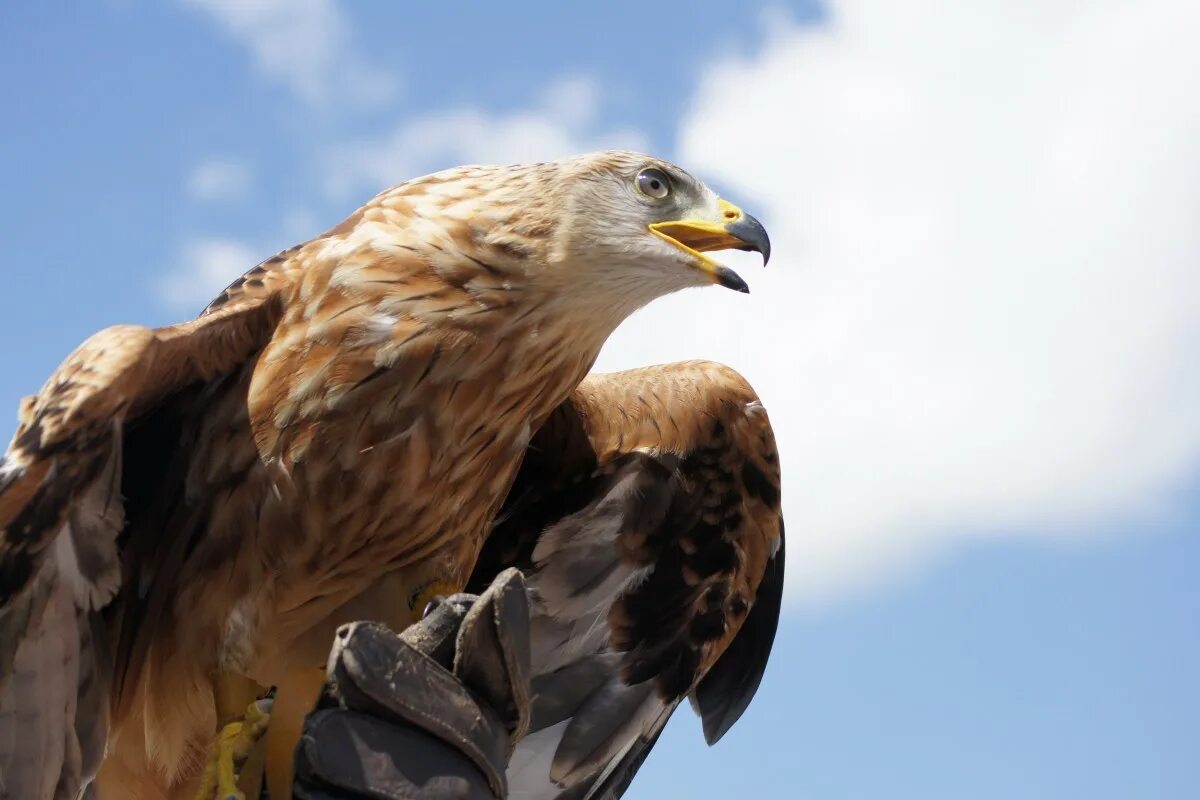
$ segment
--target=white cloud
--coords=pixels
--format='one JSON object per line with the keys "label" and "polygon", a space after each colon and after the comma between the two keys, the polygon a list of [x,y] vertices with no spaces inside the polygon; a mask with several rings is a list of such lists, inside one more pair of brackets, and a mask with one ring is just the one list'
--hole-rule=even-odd
{"label": "white cloud", "polygon": [[1200,91],[1200,6],[1192,2],[1059,2],[846,0],[830,4],[831,22],[814,30],[777,22],[761,53],[722,61],[706,73],[680,133],[679,160],[762,214],[775,239],[776,259],[764,274],[750,265],[748,299],[712,290],[670,298],[627,323],[601,358],[604,369],[688,357],[718,358],[740,368],[763,394],[781,439],[789,535],[790,592],[807,601],[823,601],[891,577],[973,535],[1091,530],[1155,512],[1200,460]]}
{"label": "white cloud", "polygon": [[547,160],[590,150],[613,148],[644,148],[646,139],[641,133],[628,127],[596,132],[596,114],[600,93],[592,80],[576,77],[553,83],[532,108],[505,113],[494,113],[471,107],[429,113],[404,122],[385,138],[348,144],[335,149],[329,157],[329,191],[337,197],[362,188],[376,190],[434,170],[464,163],[514,163]]}
{"label": "white cloud", "polygon": [[236,198],[245,194],[250,185],[251,177],[249,168],[241,162],[225,159],[211,159],[198,164],[189,175],[186,189],[191,196],[203,200],[214,200]]}
{"label": "white cloud", "polygon": [[394,76],[370,67],[355,55],[347,23],[336,0],[182,0],[187,4],[198,8],[211,16],[229,36],[250,50],[256,65],[264,74],[283,83],[308,103],[322,104],[336,100],[364,105],[379,105],[390,100],[396,87]]}
{"label": "white cloud", "polygon": [[225,238],[195,239],[185,244],[182,250],[179,266],[165,276],[159,287],[161,297],[165,305],[173,311],[188,314],[196,314],[235,279],[262,260],[262,252],[243,242]]}

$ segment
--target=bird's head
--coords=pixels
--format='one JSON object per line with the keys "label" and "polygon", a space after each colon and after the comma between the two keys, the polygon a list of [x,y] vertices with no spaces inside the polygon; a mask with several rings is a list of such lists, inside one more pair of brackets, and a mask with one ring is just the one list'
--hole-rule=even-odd
{"label": "bird's head", "polygon": [[652,156],[628,151],[606,151],[536,164],[488,167],[463,167],[404,184],[398,190],[436,204],[436,215],[471,230],[470,238],[489,262],[519,270],[526,282],[546,290],[541,295],[562,301],[568,306],[586,305],[590,312],[602,311],[615,322],[650,300],[683,288],[715,284],[747,293],[747,284],[735,272],[706,255],[712,251],[732,248],[759,252],[766,263],[771,248],[767,233],[759,222],[677,166]]}
{"label": "bird's head", "polygon": [[644,154],[625,151],[605,151],[546,164],[548,180],[562,184],[547,193],[560,196],[562,219],[553,256],[567,271],[618,291],[637,291],[648,299],[683,288],[715,284],[742,292],[750,291],[744,279],[706,254],[714,250],[735,249],[759,252],[765,264],[771,252],[767,230],[752,216],[726,200],[678,166]]}

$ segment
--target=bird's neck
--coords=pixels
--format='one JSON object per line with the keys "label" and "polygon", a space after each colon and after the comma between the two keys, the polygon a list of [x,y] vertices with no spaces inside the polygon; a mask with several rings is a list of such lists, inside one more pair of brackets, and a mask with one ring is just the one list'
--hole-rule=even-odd
{"label": "bird's neck", "polygon": [[680,287],[620,276],[620,270],[608,269],[589,269],[582,267],[575,271],[571,280],[558,285],[552,283],[538,292],[547,328],[553,327],[563,336],[572,340],[576,347],[592,351],[592,361],[617,327],[636,311],[656,299]]}

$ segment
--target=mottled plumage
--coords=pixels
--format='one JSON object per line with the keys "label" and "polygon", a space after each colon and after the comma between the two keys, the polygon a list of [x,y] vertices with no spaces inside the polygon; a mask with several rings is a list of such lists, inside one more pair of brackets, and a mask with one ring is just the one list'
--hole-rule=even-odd
{"label": "mottled plumage", "polygon": [[508,775],[511,800],[557,800],[619,797],[678,703],[689,694],[702,717],[706,738],[713,744],[735,723],[756,691],[772,645],[781,600],[784,559],[778,454],[766,412],[748,384],[731,369],[707,362],[691,362],[588,377],[536,434],[496,529],[481,554],[473,582],[480,589],[502,568],[515,564],[525,570],[532,601],[533,709],[529,732],[513,754]]}
{"label": "mottled plumage", "polygon": [[[234,673],[271,687],[291,670],[322,665],[337,624],[366,617],[403,628],[426,588],[464,586],[533,434],[580,383],[609,333],[633,310],[668,291],[712,282],[743,289],[740,279],[696,251],[727,247],[768,248],[761,226],[678,169],[648,156],[614,151],[539,165],[460,168],[411,181],[382,193],[333,230],[261,263],[232,285],[197,320],[163,328],[114,327],[87,340],[22,408],[19,428],[0,468],[0,762],[7,791],[21,797],[71,797],[108,749],[98,786],[121,797],[186,794],[215,730],[213,675]],[[640,193],[638,175],[658,169],[673,191],[663,199]]]}

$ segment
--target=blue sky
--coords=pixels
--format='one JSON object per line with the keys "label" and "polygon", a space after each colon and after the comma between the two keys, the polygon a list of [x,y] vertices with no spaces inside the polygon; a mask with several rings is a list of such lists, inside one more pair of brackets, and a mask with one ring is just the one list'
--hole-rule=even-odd
{"label": "blue sky", "polygon": [[2,271],[0,407],[12,409],[87,335],[114,322],[164,323],[195,313],[219,287],[259,259],[330,226],[383,185],[463,161],[544,158],[602,146],[637,145],[678,160],[764,219],[777,244],[769,271],[732,257],[753,287],[749,298],[693,291],[651,306],[616,335],[600,366],[615,367],[693,356],[721,359],[743,371],[761,391],[781,438],[790,539],[789,599],[771,668],[756,704],[722,744],[708,751],[689,712],[681,711],[630,792],[633,797],[971,798],[1178,798],[1199,796],[1200,592],[1193,575],[1200,560],[1200,381],[1193,364],[1200,333],[1199,233],[1200,100],[1194,91],[1200,18],[1187,2],[1021,4],[940,0],[747,4],[435,4],[258,0],[8,4],[0,14],[0,95],[9,123],[0,129]]}

